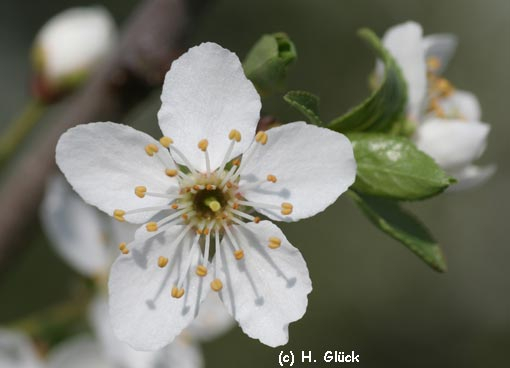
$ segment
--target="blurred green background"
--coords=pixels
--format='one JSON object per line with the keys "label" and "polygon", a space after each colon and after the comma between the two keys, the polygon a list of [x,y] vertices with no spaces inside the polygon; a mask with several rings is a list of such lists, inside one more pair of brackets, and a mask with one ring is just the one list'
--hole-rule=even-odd
{"label": "blurred green background", "polygon": [[[319,357],[327,350],[357,351],[364,367],[476,367],[505,366],[508,361],[507,351],[510,345],[510,245],[508,230],[510,171],[505,159],[510,157],[508,109],[510,84],[510,2],[506,0],[331,0],[309,1],[302,0],[254,1],[218,0],[203,17],[191,42],[215,41],[243,56],[261,33],[286,31],[297,45],[299,60],[291,70],[289,89],[306,89],[321,96],[323,116],[330,118],[346,110],[367,95],[367,77],[374,64],[373,54],[356,35],[357,28],[368,26],[381,35],[389,26],[411,19],[421,22],[426,33],[451,32],[459,35],[460,45],[446,75],[458,87],[475,92],[481,101],[484,121],[493,124],[488,147],[480,162],[498,164],[498,171],[491,181],[477,190],[446,195],[424,202],[409,205],[428,225],[442,244],[449,263],[449,272],[440,275],[428,268],[406,249],[377,231],[345,197],[322,214],[306,221],[282,226],[288,238],[302,251],[309,267],[314,287],[306,316],[290,326],[290,342],[283,350],[310,350]],[[20,110],[28,98],[29,65],[27,56],[33,36],[47,18],[66,7],[98,3],[87,1],[53,0],[42,2],[2,0],[0,6],[0,127]],[[25,252],[0,277],[0,325],[64,298],[76,274],[51,251],[42,233]],[[204,346],[207,367],[276,367],[279,349],[271,349],[249,338],[237,327],[224,337]],[[141,129],[157,132],[156,113],[159,106],[159,92],[142,107],[137,109],[125,120]],[[277,96],[265,102],[263,110],[286,122],[301,118]],[[110,9],[119,23],[125,20],[137,0],[112,0],[101,2]],[[37,129],[44,129],[63,106],[64,100]]]}

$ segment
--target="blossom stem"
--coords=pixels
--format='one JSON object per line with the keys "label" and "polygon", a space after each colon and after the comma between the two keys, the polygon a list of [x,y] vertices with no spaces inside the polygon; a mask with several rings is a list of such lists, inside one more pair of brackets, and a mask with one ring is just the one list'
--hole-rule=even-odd
{"label": "blossom stem", "polygon": [[10,158],[14,153],[20,144],[31,131],[40,119],[47,107],[47,105],[35,100],[31,100],[25,107],[22,112],[13,122],[9,124],[6,131],[2,135],[0,139],[0,167],[2,167]]}

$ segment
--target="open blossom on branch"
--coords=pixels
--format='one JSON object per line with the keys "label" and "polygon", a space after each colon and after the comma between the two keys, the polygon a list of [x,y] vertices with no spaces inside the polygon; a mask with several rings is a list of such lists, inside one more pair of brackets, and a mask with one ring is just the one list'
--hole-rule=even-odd
{"label": "open blossom on branch", "polygon": [[[496,171],[494,165],[480,167],[472,164],[485,150],[487,137],[490,129],[489,125],[480,121],[481,112],[478,100],[472,93],[456,89],[442,74],[454,53],[457,43],[456,36],[449,34],[432,34],[424,37],[421,26],[414,22],[406,22],[389,29],[384,36],[383,43],[399,64],[408,87],[408,103],[407,110],[408,118],[418,125],[414,137],[417,146],[436,160],[439,165],[459,181],[452,189],[454,190],[471,188],[484,182]],[[379,76],[383,73],[382,66],[378,64],[377,72]]]}
{"label": "open blossom on branch", "polygon": [[87,201],[119,220],[145,224],[136,232],[134,242],[120,244],[121,256],[115,261],[110,274],[110,309],[113,328],[119,338],[139,350],[154,350],[168,344],[197,316],[200,304],[210,290],[218,293],[226,307],[248,335],[270,346],[285,344],[288,340],[288,324],[302,317],[306,309],[311,283],[305,261],[298,250],[291,245],[279,228],[270,221],[262,220],[254,211],[272,220],[289,222],[313,216],[331,204],[354,182],[356,167],[351,144],[345,136],[330,130],[297,122],[255,134],[261,106],[260,98],[244,74],[241,63],[235,54],[212,43],[205,43],[191,49],[174,62],[166,77],[161,98],[163,103],[157,118],[164,136],[158,141],[127,126],[111,123],[93,123],[72,128],[62,136],[57,146],[57,163],[75,190]]}

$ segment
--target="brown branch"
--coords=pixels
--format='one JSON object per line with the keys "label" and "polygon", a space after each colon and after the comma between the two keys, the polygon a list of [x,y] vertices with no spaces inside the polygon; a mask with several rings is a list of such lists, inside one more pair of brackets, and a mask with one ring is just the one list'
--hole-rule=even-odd
{"label": "brown branch", "polygon": [[179,56],[186,47],[186,40],[199,13],[210,0],[147,0],[142,3],[128,22],[122,34],[118,49],[107,63],[93,75],[83,90],[67,103],[69,107],[52,124],[50,129],[42,135],[33,149],[25,154],[5,182],[0,192],[0,270],[4,266],[12,255],[19,251],[28,243],[29,229],[37,219],[38,209],[41,202],[47,177],[55,171],[55,146],[61,134],[74,125],[94,121],[117,121],[146,96],[153,89],[160,86],[172,60]]}

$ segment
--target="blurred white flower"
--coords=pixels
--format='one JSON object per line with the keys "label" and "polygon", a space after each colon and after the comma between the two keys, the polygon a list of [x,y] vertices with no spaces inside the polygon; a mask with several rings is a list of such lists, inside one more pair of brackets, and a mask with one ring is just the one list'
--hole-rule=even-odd
{"label": "blurred white flower", "polygon": [[42,368],[43,364],[38,355],[37,351],[29,338],[22,333],[11,330],[0,328],[0,368]]}
{"label": "blurred white flower", "polygon": [[[449,34],[435,34],[423,37],[422,27],[414,22],[408,22],[391,27],[383,37],[383,43],[399,64],[408,87],[408,103],[407,107],[408,119],[417,124],[414,139],[418,147],[435,159],[439,165],[458,180],[457,184],[451,187],[452,190],[467,189],[483,183],[495,172],[495,165],[480,167],[472,164],[485,150],[490,126],[480,121],[481,110],[477,98],[469,92],[455,89],[452,84],[441,75],[454,53],[457,43],[456,36]],[[379,61],[375,72],[380,81],[383,71],[382,65]]]}
{"label": "blurred white flower", "polygon": [[294,221],[312,216],[328,207],[354,182],[356,167],[351,144],[346,137],[333,131],[299,122],[255,134],[261,103],[255,89],[245,76],[240,62],[235,54],[213,43],[205,43],[191,49],[172,64],[163,87],[159,124],[165,136],[159,141],[130,127],[112,123],[93,123],[70,129],[61,137],[57,147],[57,163],[75,190],[89,203],[120,220],[146,224],[138,230],[132,243],[121,243],[122,256],[114,263],[110,276],[110,309],[114,331],[119,338],[137,349],[153,350],[169,344],[198,314],[200,304],[207,294],[208,285],[219,294],[227,308],[248,335],[270,346],[285,344],[288,340],[288,325],[304,315],[311,286],[305,261],[276,225],[253,215],[254,209],[273,220]]}
{"label": "blurred white flower", "polygon": [[[114,335],[111,326],[106,298],[97,295],[89,307],[89,318],[97,340],[90,337],[78,337],[64,343],[51,354],[51,367],[107,367],[138,368],[163,368],[167,367],[196,368],[203,367],[203,359],[197,343],[207,341],[224,333],[233,326],[233,320],[216,295],[212,295],[204,301],[199,317],[172,344],[157,352],[143,352],[135,350],[125,343],[118,340]],[[134,234],[134,225],[117,222],[85,203],[72,189],[61,175],[55,175],[48,182],[41,210],[41,219],[45,230],[58,254],[79,272],[88,277],[95,277],[106,274],[117,253],[112,251],[118,249],[112,244],[118,244],[116,239],[132,238]]]}
{"label": "blurred white flower", "polygon": [[56,15],[46,22],[36,36],[32,52],[32,57],[35,73],[34,89],[42,98],[52,98],[54,94],[59,94],[65,89],[73,87],[83,79],[111,50],[114,46],[117,34],[115,22],[109,12],[103,6],[94,6],[90,7],[78,7],[68,9]]}

